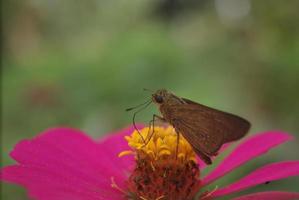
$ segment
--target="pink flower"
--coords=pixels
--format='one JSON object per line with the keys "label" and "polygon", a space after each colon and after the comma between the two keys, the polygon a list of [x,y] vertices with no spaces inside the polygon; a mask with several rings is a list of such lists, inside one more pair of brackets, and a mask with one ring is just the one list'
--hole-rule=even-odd
{"label": "pink flower", "polygon": [[[131,127],[112,135],[110,135],[100,141],[93,140],[82,132],[78,130],[67,128],[55,128],[47,130],[31,140],[24,140],[18,143],[10,154],[13,159],[17,161],[17,164],[5,167],[1,171],[1,180],[21,185],[26,188],[30,197],[34,199],[47,200],[118,200],[127,199],[129,194],[128,179],[136,164],[133,156],[126,156],[118,157],[119,153],[130,149],[127,142],[123,137],[129,135],[135,130]],[[206,176],[201,178],[197,183],[199,188],[211,184],[216,180],[231,172],[238,167],[255,158],[265,153],[271,149],[283,143],[292,139],[291,135],[281,132],[275,131],[271,131],[254,135],[246,139],[241,143],[210,173]],[[207,192],[201,195],[200,199],[213,199],[244,190],[250,187],[268,182],[299,175],[299,160],[295,161],[286,161],[269,164],[257,169],[239,180],[229,185]],[[267,200],[273,199],[282,200],[299,199],[299,193],[293,192],[271,191],[256,193],[235,198],[235,200],[256,200],[260,199]],[[200,171],[204,170],[205,166],[204,163],[199,161]],[[160,199],[168,199],[162,195]],[[134,197],[137,199],[143,199],[139,197]]]}

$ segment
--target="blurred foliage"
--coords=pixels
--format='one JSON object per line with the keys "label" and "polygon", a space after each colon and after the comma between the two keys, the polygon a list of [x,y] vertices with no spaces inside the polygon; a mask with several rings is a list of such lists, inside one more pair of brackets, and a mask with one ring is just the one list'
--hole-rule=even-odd
{"label": "blurred foliage", "polygon": [[[257,1],[217,0],[213,1],[177,0],[154,1],[150,0],[114,1],[103,0],[93,1],[48,1],[28,0],[22,1],[12,0],[3,2],[2,21],[3,25],[2,116],[2,151],[3,165],[14,163],[7,154],[19,140],[31,137],[52,126],[70,126],[79,128],[96,138],[129,125],[133,114],[124,112],[126,108],[148,100],[149,92],[143,92],[142,88],[156,89],[166,88],[180,95],[210,106],[241,115],[252,122],[251,134],[260,131],[272,129],[279,129],[287,131],[299,138],[299,92],[299,22],[298,1],[285,2],[281,1]],[[246,173],[266,163],[286,159],[298,159],[298,139],[244,166],[219,182],[220,186],[241,177]],[[276,189],[298,191],[299,178],[291,178],[248,190],[251,191],[274,190]],[[3,199],[25,199],[25,192],[20,187],[4,184],[1,192]],[[138,116],[138,121],[146,123],[157,110],[153,106]]]}

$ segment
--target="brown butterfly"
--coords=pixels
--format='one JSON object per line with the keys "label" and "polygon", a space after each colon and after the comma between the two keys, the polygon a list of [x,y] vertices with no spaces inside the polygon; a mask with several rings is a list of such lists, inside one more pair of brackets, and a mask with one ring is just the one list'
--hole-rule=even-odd
{"label": "brown butterfly", "polygon": [[174,127],[178,135],[178,142],[180,132],[191,145],[198,156],[207,164],[211,164],[212,162],[210,157],[215,156],[220,148],[223,144],[237,140],[243,137],[248,131],[250,127],[250,123],[246,120],[238,116],[208,107],[184,98],[181,98],[171,93],[164,89],[161,89],[152,94],[152,101],[159,106],[159,109],[163,117],[154,115],[154,121],[155,117],[167,122]]}

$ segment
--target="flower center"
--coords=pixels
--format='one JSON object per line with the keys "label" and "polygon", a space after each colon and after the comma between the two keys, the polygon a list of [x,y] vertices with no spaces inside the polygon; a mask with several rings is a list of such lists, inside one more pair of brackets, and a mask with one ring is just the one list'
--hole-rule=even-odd
{"label": "flower center", "polygon": [[[131,136],[126,136],[125,138],[132,149],[131,151],[124,151],[120,153],[120,156],[131,154],[135,154],[136,165],[134,170],[128,180],[128,188],[131,195],[131,199],[142,200],[184,200],[193,199],[200,186],[199,177],[200,172],[198,166],[195,153],[187,141],[180,135],[179,142],[177,140],[177,134],[172,127],[154,127],[154,133],[152,128],[147,127],[140,130],[140,134],[136,131],[133,132]],[[139,136],[141,134],[144,139]]]}

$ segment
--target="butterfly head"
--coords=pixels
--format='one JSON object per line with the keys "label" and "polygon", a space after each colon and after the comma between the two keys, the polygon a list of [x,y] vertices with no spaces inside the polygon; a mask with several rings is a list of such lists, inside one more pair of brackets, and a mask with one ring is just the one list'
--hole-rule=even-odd
{"label": "butterfly head", "polygon": [[153,95],[152,93],[152,101],[157,104],[162,104],[167,101],[167,100],[169,96],[169,95],[168,91],[164,89],[159,89],[161,90],[157,90]]}
{"label": "butterfly head", "polygon": [[153,95],[152,93],[152,101],[158,105],[163,105],[172,106],[181,104],[185,104],[185,102],[180,98],[176,96],[170,92],[165,89],[159,89],[161,90],[157,90]]}

